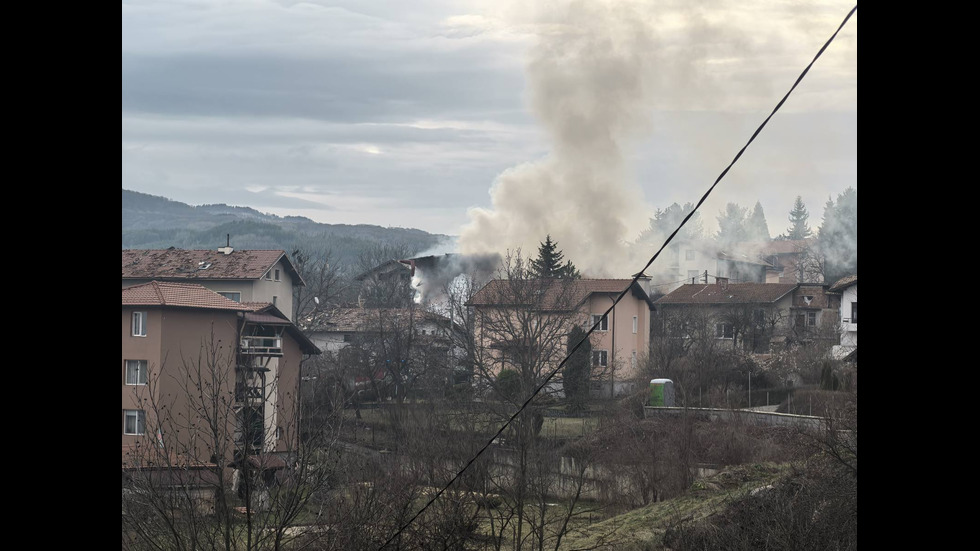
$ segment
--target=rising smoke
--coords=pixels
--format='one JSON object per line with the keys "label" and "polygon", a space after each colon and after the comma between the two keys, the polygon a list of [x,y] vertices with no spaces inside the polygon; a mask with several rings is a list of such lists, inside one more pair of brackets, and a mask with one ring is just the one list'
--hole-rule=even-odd
{"label": "rising smoke", "polygon": [[498,176],[491,189],[492,209],[474,208],[469,211],[471,222],[463,228],[458,243],[463,254],[499,252],[521,248],[530,256],[549,233],[586,277],[622,276],[630,269],[628,243],[647,227],[649,215],[638,186],[631,183],[626,159],[629,146],[646,129],[649,100],[644,80],[654,45],[649,25],[626,4],[571,3],[559,18],[546,21],[531,52],[527,72],[532,109],[549,135],[553,147],[549,157],[510,168]]}
{"label": "rising smoke", "polygon": [[[733,12],[731,4],[717,2],[644,2],[598,1],[547,2],[548,12],[536,15],[535,42],[529,53],[526,72],[530,107],[550,140],[550,154],[503,171],[491,185],[491,207],[469,209],[470,222],[461,229],[458,250],[465,254],[521,250],[531,257],[548,234],[586,277],[627,277],[642,268],[666,235],[646,236],[641,247],[636,240],[649,226],[654,211],[631,172],[633,151],[650,133],[654,111],[749,111],[771,108],[775,92],[770,79],[757,67],[745,64],[746,59],[758,64],[755,48],[784,53],[800,29],[786,30],[785,21],[796,21],[792,7],[767,6],[768,30],[763,36],[758,25],[735,24],[731,19],[758,16],[758,11]],[[676,140],[696,142],[697,159],[692,162],[723,165],[746,135],[733,118],[714,125],[709,132],[703,127],[676,128]],[[651,198],[656,205],[697,200],[711,180],[698,180],[693,190],[689,181],[644,182],[644,187],[662,190],[664,196]],[[735,196],[730,186],[727,198],[712,198],[702,211],[709,218]],[[760,195],[762,182],[740,182],[753,200]],[[803,26],[808,32],[824,32],[809,16]],[[789,55],[790,64],[792,76],[797,58]],[[737,136],[731,140],[716,139],[721,134]]]}

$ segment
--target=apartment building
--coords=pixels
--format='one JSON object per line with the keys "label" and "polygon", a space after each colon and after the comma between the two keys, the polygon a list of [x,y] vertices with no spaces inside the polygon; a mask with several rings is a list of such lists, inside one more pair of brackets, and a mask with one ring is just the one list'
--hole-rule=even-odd
{"label": "apartment building", "polygon": [[122,249],[122,286],[127,287],[151,281],[193,283],[203,286],[233,301],[241,303],[253,302],[270,303],[294,321],[294,287],[306,285],[284,250],[236,250],[230,245],[213,250],[189,250],[173,248],[149,250],[143,249]]}
{"label": "apartment building", "polygon": [[167,458],[190,465],[215,464],[226,466],[244,456],[281,455],[297,448],[301,364],[306,357],[321,353],[273,303],[238,302],[199,284],[153,281],[122,288],[121,424],[124,467],[138,465],[165,449]]}

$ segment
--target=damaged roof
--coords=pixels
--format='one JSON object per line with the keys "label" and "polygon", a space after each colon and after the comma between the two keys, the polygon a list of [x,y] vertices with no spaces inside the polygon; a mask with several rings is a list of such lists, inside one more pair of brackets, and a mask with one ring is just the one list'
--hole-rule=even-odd
{"label": "damaged roof", "polygon": [[292,278],[294,285],[306,286],[283,250],[235,250],[228,254],[215,250],[185,250],[172,247],[168,249],[122,249],[122,279],[187,280],[255,280],[263,278],[268,271],[281,261]]}
{"label": "damaged roof", "polygon": [[791,293],[797,288],[798,284],[794,283],[749,283],[723,284],[716,283],[712,284],[685,284],[657,300],[655,305],[686,304],[737,304],[760,303],[773,303]]}
{"label": "damaged roof", "polygon": [[396,322],[401,319],[407,319],[412,315],[417,322],[426,321],[447,324],[451,321],[447,317],[419,308],[354,308],[337,308],[324,312],[317,313],[315,317],[308,317],[304,324],[308,330],[317,331],[344,332],[358,332],[376,326],[379,321],[390,322]]}

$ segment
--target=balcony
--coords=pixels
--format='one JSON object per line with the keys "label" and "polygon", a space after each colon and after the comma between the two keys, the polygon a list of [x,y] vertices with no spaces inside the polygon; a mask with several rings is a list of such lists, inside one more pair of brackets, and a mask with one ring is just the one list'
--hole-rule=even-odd
{"label": "balcony", "polygon": [[264,399],[263,387],[259,386],[256,386],[243,383],[236,383],[235,392],[235,401],[239,403],[262,403]]}
{"label": "balcony", "polygon": [[269,356],[282,356],[282,340],[280,337],[260,336],[246,336],[241,338],[240,350],[242,354]]}

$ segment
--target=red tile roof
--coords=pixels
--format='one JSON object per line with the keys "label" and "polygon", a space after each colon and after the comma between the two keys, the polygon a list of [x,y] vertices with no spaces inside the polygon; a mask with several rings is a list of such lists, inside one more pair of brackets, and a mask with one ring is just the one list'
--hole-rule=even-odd
{"label": "red tile roof", "polygon": [[188,250],[171,248],[159,250],[149,250],[127,249],[122,250],[122,279],[191,280],[220,280],[224,279],[239,280],[251,280],[263,278],[270,268],[282,259],[295,284],[305,285],[283,250],[235,250],[230,255],[214,250]]}
{"label": "red tile roof", "polygon": [[258,324],[283,325],[289,333],[299,344],[304,354],[320,354],[321,352],[285,315],[270,303],[258,302],[238,303],[198,284],[153,281],[122,289],[122,305],[141,307],[157,306],[206,309],[213,310],[243,311],[248,322]]}
{"label": "red tile roof", "polygon": [[792,292],[799,284],[773,283],[741,283],[724,285],[716,284],[685,284],[657,300],[655,304],[659,306],[674,304],[736,304],[759,303],[772,303]]}
{"label": "red tile roof", "polygon": [[[630,286],[633,295],[649,302],[649,298],[638,284],[631,285],[632,279],[589,279],[565,280],[524,280],[511,287],[509,280],[497,279],[491,281],[473,296],[467,304],[477,306],[489,306],[513,304],[517,295],[525,295],[518,302],[540,304],[542,310],[564,310],[575,309],[594,293],[618,294]],[[545,293],[544,298],[539,301],[531,293]]]}
{"label": "red tile roof", "polygon": [[128,287],[122,289],[122,306],[164,306],[243,311],[250,311],[250,307],[231,300],[198,284],[153,281]]}

